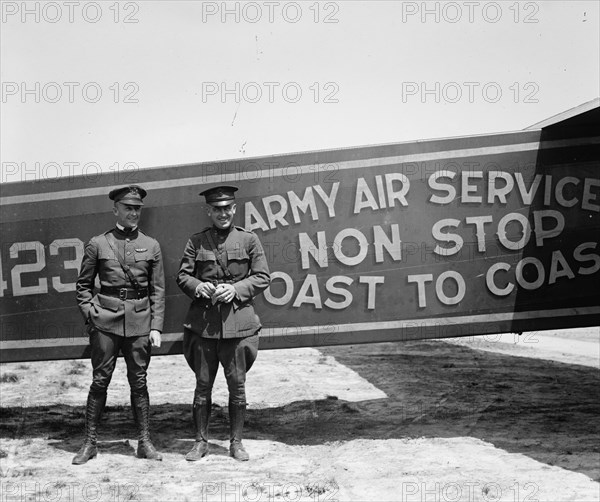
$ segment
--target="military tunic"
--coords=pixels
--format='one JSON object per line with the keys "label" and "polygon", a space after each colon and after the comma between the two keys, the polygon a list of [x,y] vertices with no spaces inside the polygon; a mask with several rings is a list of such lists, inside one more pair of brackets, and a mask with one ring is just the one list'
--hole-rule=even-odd
{"label": "military tunic", "polygon": [[[255,312],[253,298],[269,286],[270,278],[268,264],[261,244],[256,234],[241,227],[233,226],[223,231],[212,227],[193,235],[186,244],[177,278],[177,283],[181,289],[192,301],[184,322],[184,327],[205,338],[242,338],[255,334],[261,327],[260,321]],[[202,282],[211,282],[215,284],[227,282],[233,284],[236,294],[231,303],[212,303],[211,299],[195,297],[196,287]],[[228,280],[218,261],[215,252],[219,255],[232,276]],[[216,246],[216,251],[208,240],[209,231]]]}
{"label": "military tunic", "polygon": [[[137,229],[128,231],[117,227],[100,235],[93,237],[86,246],[76,287],[76,294],[78,305],[87,325],[90,338],[93,378],[90,393],[105,395],[114,371],[118,354],[122,352],[127,365],[127,375],[132,394],[145,395],[147,391],[146,376],[151,354],[151,343],[148,336],[151,330],[162,331],[164,319],[164,274],[161,250],[158,242]],[[115,250],[123,257],[139,287],[139,292],[134,288],[115,255]],[[94,295],[94,285],[97,276],[101,286],[101,290]]]}
{"label": "military tunic", "polygon": [[[162,331],[164,319],[164,278],[163,261],[160,246],[158,242],[137,229],[129,233],[115,228],[103,234],[93,237],[86,246],[76,287],[77,302],[85,321],[101,331],[127,337],[148,335],[151,329]],[[134,298],[123,300],[114,295],[103,294],[101,289],[112,288],[133,288],[107,239],[112,239],[113,246],[121,254],[141,288],[147,288],[147,296],[139,299]],[[100,278],[101,291],[94,296],[93,289],[96,276]]]}
{"label": "military tunic", "polygon": [[[254,310],[253,298],[269,286],[270,280],[268,265],[261,243],[255,234],[240,227],[232,226],[225,230],[208,228],[190,238],[186,245],[177,278],[177,284],[192,300],[184,324],[183,349],[186,360],[196,376],[196,386],[194,398],[194,406],[210,405],[212,389],[220,363],[223,367],[229,391],[229,405],[246,406],[245,384],[247,371],[251,368],[258,354],[258,333],[261,327],[260,321]],[[196,298],[196,288],[201,282],[228,283],[232,284],[236,292],[233,300],[229,303],[219,302],[213,303],[210,298]],[[229,273],[228,279],[216,256],[220,256]],[[209,232],[213,239],[216,249],[210,243]]]}

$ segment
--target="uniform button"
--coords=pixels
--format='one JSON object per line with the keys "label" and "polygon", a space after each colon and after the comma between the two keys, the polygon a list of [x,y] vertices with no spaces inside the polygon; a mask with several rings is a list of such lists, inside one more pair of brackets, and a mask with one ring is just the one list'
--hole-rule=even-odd
{"label": "uniform button", "polygon": [[131,252],[129,251],[127,251],[127,255],[131,255]]}
{"label": "uniform button", "polygon": [[125,238],[126,242],[130,242],[130,238],[126,238],[126,240]]}

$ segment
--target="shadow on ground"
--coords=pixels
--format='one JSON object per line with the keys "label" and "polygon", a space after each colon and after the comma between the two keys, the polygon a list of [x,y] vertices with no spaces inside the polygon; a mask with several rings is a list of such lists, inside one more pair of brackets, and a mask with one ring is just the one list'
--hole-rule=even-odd
{"label": "shadow on ground", "polygon": [[[245,434],[247,439],[267,439],[294,445],[312,445],[356,439],[375,439],[429,437],[475,437],[512,453],[521,453],[541,462],[585,474],[596,481],[600,481],[600,373],[597,369],[549,361],[482,352],[437,341],[406,342],[321,348],[322,353],[332,356],[388,395],[388,399],[354,402],[344,401],[333,395],[321,400],[295,402],[278,407],[248,410]],[[55,447],[74,453],[79,449],[83,437],[84,407],[55,406],[0,408],[0,438],[44,437],[52,440]],[[160,451],[185,454],[193,437],[190,406],[164,404],[152,406],[152,427],[154,442]],[[133,450],[124,438],[135,439],[136,435],[129,406],[107,406],[100,428],[100,448],[133,456]],[[210,438],[225,440],[228,436],[227,410],[214,405],[210,429]],[[227,450],[213,444],[211,452],[226,455]]]}

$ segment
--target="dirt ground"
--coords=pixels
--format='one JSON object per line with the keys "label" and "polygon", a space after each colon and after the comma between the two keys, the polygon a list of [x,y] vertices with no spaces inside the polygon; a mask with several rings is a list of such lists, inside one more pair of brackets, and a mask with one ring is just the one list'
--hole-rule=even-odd
{"label": "dirt ground", "polygon": [[181,355],[154,357],[149,371],[153,440],[165,457],[162,463],[135,458],[136,441],[123,360],[118,362],[100,429],[99,456],[81,467],[70,464],[83,439],[84,405],[91,378],[90,361],[57,361],[0,365],[0,501],[258,501],[416,501],[420,502],[497,501],[600,501],[600,328],[470,338],[267,351],[262,350],[248,380],[249,410],[244,443],[252,458],[241,464],[228,456],[227,394],[222,371],[217,378],[210,431],[210,455],[199,462],[185,462],[184,455],[192,445],[191,401],[194,387],[193,375]]}

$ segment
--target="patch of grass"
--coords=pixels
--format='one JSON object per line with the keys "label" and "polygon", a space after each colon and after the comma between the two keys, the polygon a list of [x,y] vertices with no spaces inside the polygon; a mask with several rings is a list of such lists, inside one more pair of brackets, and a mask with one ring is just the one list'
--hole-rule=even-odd
{"label": "patch of grass", "polygon": [[37,475],[37,470],[33,468],[26,468],[22,470],[16,470],[11,473],[11,477],[32,477]]}
{"label": "patch of grass", "polygon": [[84,373],[85,371],[86,366],[83,362],[79,361],[74,361],[71,368],[67,373],[67,374],[72,375],[80,375]]}
{"label": "patch of grass", "polygon": [[13,383],[17,382],[21,379],[20,378],[17,374],[9,372],[5,373],[0,376],[0,382],[3,383]]}
{"label": "patch of grass", "polygon": [[73,381],[71,381],[61,380],[59,384],[61,389],[65,390],[69,388],[83,388],[83,387],[80,383]]}
{"label": "patch of grass", "polygon": [[304,488],[309,496],[313,497],[317,497],[326,493],[331,492],[334,494],[340,489],[337,483],[334,478],[330,478],[332,479],[322,482],[306,484]]}

